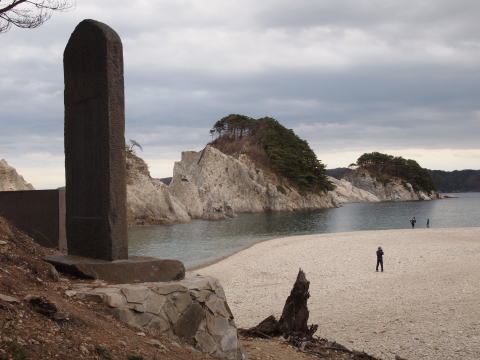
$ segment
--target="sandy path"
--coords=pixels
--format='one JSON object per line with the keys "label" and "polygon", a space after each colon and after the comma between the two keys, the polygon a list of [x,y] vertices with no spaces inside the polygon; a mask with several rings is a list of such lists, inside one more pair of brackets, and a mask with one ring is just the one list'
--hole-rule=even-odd
{"label": "sandy path", "polygon": [[[386,359],[393,359],[396,354],[407,359],[480,359],[480,227],[474,228],[370,231],[290,237],[263,242],[210,266],[195,271],[219,278],[224,287],[237,323],[241,327],[253,326],[270,314],[279,315],[300,267],[304,269],[310,282],[310,322],[320,324],[317,335]],[[375,250],[380,244],[385,252],[385,273],[375,272]]]}

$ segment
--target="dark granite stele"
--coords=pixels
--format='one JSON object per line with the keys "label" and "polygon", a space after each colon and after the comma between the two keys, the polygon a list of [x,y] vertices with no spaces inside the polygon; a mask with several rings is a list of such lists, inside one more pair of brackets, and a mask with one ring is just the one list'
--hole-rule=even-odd
{"label": "dark granite stele", "polygon": [[70,255],[52,255],[44,257],[43,259],[55,266],[59,271],[78,277],[88,279],[99,279],[118,284],[123,283],[150,282],[158,282],[178,280],[182,280],[185,276],[185,267],[181,261],[169,259],[159,259],[151,257],[137,256],[132,256],[127,259],[110,261]]}
{"label": "dark granite stele", "polygon": [[68,42],[64,52],[65,149],[66,191],[66,234],[68,255],[54,255],[43,258],[62,272],[89,279],[100,279],[112,283],[159,282],[184,279],[186,269],[181,261],[148,257],[129,257],[126,212],[126,189],[125,130],[125,110],[122,42],[117,33],[107,25],[94,20],[85,20],[77,25]]}

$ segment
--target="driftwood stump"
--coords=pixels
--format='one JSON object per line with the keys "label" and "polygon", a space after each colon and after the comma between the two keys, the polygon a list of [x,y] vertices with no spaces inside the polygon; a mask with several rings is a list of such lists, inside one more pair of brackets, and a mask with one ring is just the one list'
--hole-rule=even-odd
{"label": "driftwood stump", "polygon": [[270,316],[265,319],[256,326],[252,328],[240,331],[246,336],[265,337],[282,336],[287,337],[292,336],[304,338],[311,338],[317,329],[318,325],[313,325],[309,328],[307,324],[309,313],[307,303],[309,296],[309,286],[310,282],[306,279],[305,273],[300,268],[298,275],[290,294],[287,299],[282,312],[281,318],[278,322],[274,316]]}
{"label": "driftwood stump", "polygon": [[288,343],[296,347],[300,350],[326,359],[332,359],[345,358],[345,353],[351,360],[379,360],[363,352],[354,351],[334,342],[329,341],[325,339],[313,338],[313,335],[319,327],[316,324],[309,327],[307,323],[309,316],[309,312],[307,302],[310,296],[309,291],[309,282],[306,278],[305,274],[300,268],[298,275],[290,294],[287,299],[282,312],[281,318],[277,321],[273,315],[268,317],[254,327],[247,329],[239,329],[239,333],[244,336],[251,337],[269,338],[273,337],[282,336],[286,338]]}
{"label": "driftwood stump", "polygon": [[314,329],[308,327],[307,323],[309,316],[309,312],[307,304],[308,298],[310,297],[309,288],[310,283],[306,278],[305,274],[300,268],[298,275],[290,294],[287,299],[283,309],[281,317],[278,323],[281,334],[286,335],[294,335],[305,337],[311,337],[318,327],[313,325]]}

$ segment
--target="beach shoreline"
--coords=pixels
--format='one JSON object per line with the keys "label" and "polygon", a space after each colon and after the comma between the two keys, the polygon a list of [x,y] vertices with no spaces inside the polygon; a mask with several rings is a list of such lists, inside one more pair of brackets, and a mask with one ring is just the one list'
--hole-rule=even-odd
{"label": "beach shoreline", "polygon": [[[197,267],[193,272],[217,277],[224,287],[231,308],[240,327],[250,327],[272,314],[279,316],[300,267],[304,270],[310,282],[310,322],[319,324],[318,336],[337,341],[349,347],[386,359],[394,359],[396,354],[408,359],[445,359],[449,358],[480,359],[480,339],[477,330],[480,326],[479,298],[480,264],[478,257],[480,250],[480,227],[464,228],[381,230],[320,234],[278,238],[260,242],[207,266]],[[385,273],[375,273],[375,249],[381,245],[385,251]]]}

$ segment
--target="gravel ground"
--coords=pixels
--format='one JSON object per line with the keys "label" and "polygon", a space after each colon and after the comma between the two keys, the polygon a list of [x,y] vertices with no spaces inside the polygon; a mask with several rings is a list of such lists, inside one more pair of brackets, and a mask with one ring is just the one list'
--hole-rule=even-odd
{"label": "gravel ground", "polygon": [[[262,242],[217,263],[195,271],[217,277],[224,287],[238,326],[243,327],[253,326],[271,314],[279,316],[300,267],[310,281],[310,322],[319,324],[317,335],[385,359],[393,359],[398,355],[409,360],[419,359],[428,360],[453,359],[480,360],[480,227],[474,228],[369,231],[289,237]],[[384,260],[385,272],[375,272],[376,257],[375,252],[378,246],[382,246],[385,252]]]}

